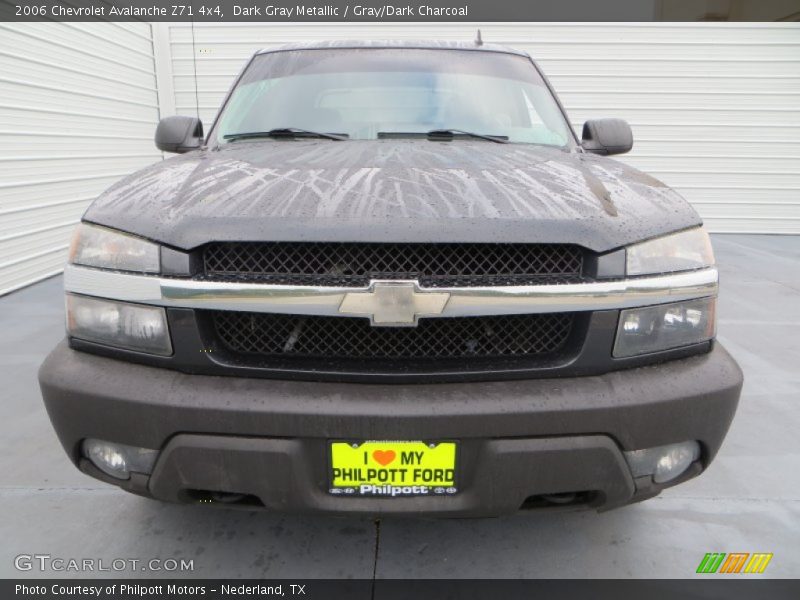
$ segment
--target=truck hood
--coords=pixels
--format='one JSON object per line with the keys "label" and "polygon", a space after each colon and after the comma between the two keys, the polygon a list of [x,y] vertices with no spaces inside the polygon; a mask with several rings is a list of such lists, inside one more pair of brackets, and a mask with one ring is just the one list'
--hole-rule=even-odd
{"label": "truck hood", "polygon": [[238,141],[216,150],[203,150],[165,160],[134,173],[111,187],[88,208],[84,220],[129,232],[181,249],[190,249],[210,241],[515,242],[574,243],[601,252],[701,223],[697,214],[678,194],[657,180],[619,162],[607,158],[531,145],[467,141],[433,142],[425,140],[334,141],[317,139]]}

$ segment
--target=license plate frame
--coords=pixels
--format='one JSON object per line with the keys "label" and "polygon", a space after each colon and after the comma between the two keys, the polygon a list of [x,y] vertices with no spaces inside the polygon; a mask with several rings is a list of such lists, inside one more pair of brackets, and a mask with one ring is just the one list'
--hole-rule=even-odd
{"label": "license plate frame", "polygon": [[[339,497],[376,498],[441,497],[454,496],[460,492],[458,487],[460,459],[460,443],[456,440],[348,440],[336,439],[327,441],[327,473],[328,493]],[[348,475],[343,470],[350,470]]]}

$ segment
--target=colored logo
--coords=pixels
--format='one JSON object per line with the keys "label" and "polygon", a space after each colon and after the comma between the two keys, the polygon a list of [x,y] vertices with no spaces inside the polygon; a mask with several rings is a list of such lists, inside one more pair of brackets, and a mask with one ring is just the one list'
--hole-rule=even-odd
{"label": "colored logo", "polygon": [[763,573],[774,555],[771,553],[706,553],[704,557],[697,568],[696,572],[703,574],[714,574]]}

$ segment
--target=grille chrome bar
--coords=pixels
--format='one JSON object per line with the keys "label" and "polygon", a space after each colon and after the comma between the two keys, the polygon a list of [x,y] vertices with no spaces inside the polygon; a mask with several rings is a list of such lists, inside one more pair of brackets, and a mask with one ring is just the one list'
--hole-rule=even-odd
{"label": "grille chrome bar", "polygon": [[[369,293],[371,288],[303,286],[234,282],[219,282],[172,278],[117,272],[72,265],[67,265],[64,278],[65,292],[161,306],[287,314],[352,317],[339,311],[346,294],[357,292]],[[420,293],[449,293],[450,297],[439,317],[475,316],[588,311],[629,308],[717,295],[718,288],[718,270],[712,267],[700,270],[619,280],[571,284],[484,287],[446,287],[424,288],[413,282]]]}

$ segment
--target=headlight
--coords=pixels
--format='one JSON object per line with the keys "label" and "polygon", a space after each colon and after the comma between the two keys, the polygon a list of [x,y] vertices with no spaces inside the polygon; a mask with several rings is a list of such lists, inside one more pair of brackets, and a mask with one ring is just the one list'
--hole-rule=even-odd
{"label": "headlight", "polygon": [[713,338],[715,334],[715,314],[716,298],[708,298],[625,310],[621,312],[613,354],[617,358],[627,357],[670,349],[702,342]]}
{"label": "headlight", "polygon": [[159,355],[172,355],[172,347],[164,308],[106,300],[67,293],[66,300],[67,332],[72,337],[108,345]]}
{"label": "headlight", "polygon": [[714,259],[713,252],[708,234],[703,227],[693,229],[665,236],[627,247],[627,275],[631,276],[693,270],[714,265]]}
{"label": "headlight", "polygon": [[73,237],[69,255],[69,262],[74,264],[125,271],[129,271],[145,273],[158,273],[160,269],[159,246],[141,238],[102,227],[83,223],[78,226]]}

